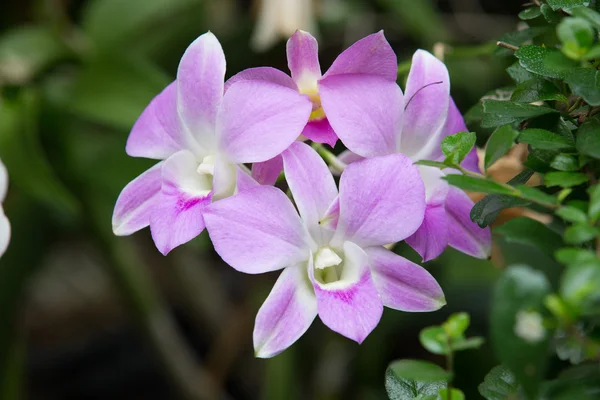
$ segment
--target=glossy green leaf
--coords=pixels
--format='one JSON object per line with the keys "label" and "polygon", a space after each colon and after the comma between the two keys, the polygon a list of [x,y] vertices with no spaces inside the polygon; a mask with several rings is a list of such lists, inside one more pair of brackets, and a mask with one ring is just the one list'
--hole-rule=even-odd
{"label": "glossy green leaf", "polygon": [[414,163],[416,165],[420,165],[434,167],[442,169],[450,167],[446,164],[447,163],[435,161],[429,160],[421,160]]}
{"label": "glossy green leaf", "polygon": [[498,365],[491,370],[485,377],[484,382],[479,385],[478,388],[479,393],[487,400],[508,400],[511,396],[515,397],[519,389],[519,385],[513,373],[509,369],[502,365]]}
{"label": "glossy green leaf", "polygon": [[517,185],[516,187],[521,194],[520,198],[521,197],[539,204],[544,205],[551,207],[558,202],[557,198],[544,192],[537,188],[523,185]]}
{"label": "glossy green leaf", "polygon": [[488,100],[483,101],[484,116],[482,123],[482,127],[493,127],[522,121],[526,119],[538,116],[558,112],[555,110],[548,107],[519,103],[510,101]]}
{"label": "glossy green leaf", "polygon": [[594,45],[586,52],[582,58],[584,60],[594,60],[600,58],[600,44],[595,44],[597,45]]}
{"label": "glossy green leaf", "polygon": [[550,285],[543,273],[534,270],[527,266],[512,266],[507,268],[496,284],[493,293],[491,315],[491,341],[496,355],[501,362],[507,366],[521,384],[525,392],[530,398],[534,398],[538,392],[540,382],[545,373],[547,362],[547,354],[550,335],[543,326],[530,323],[525,325],[529,328],[526,332],[522,326],[524,313],[535,313],[543,309],[543,302],[545,297],[550,291]]}
{"label": "glossy green leaf", "polygon": [[482,337],[472,337],[468,338],[460,338],[452,341],[451,344],[452,350],[459,351],[471,349],[477,349],[481,347],[485,343],[485,339]]}
{"label": "glossy green leaf", "polygon": [[598,229],[585,223],[581,223],[574,225],[567,228],[564,233],[564,238],[567,243],[576,244],[580,244],[592,240],[597,235],[599,235]]}
{"label": "glossy green leaf", "polygon": [[519,84],[515,89],[511,97],[511,101],[529,103],[540,101],[547,101],[554,100],[567,103],[568,99],[561,93],[559,88],[553,83],[549,81],[541,79],[532,79]]}
{"label": "glossy green leaf", "polygon": [[576,63],[562,54],[559,50],[533,45],[524,45],[515,52],[515,56],[519,59],[519,62],[526,70],[535,74],[550,78],[563,78],[572,68],[576,66]]}
{"label": "glossy green leaf", "polygon": [[589,189],[590,199],[588,214],[593,222],[600,218],[600,184],[597,184]]}
{"label": "glossy green leaf", "polygon": [[529,7],[518,14],[519,18],[523,20],[528,20],[536,18],[540,16],[541,12],[540,7]]}
{"label": "glossy green leaf", "polygon": [[447,136],[442,140],[441,147],[442,151],[446,158],[445,163],[460,164],[462,161],[471,150],[475,144],[476,140],[476,134],[473,132],[458,132],[458,133]]}
{"label": "glossy green leaf", "polygon": [[[537,27],[531,27],[520,30],[509,32],[500,36],[499,40],[501,41],[518,47],[527,42],[544,34],[548,32],[548,27],[544,26],[539,26]],[[501,56],[512,56],[514,51],[500,47],[495,50],[495,54]]]}
{"label": "glossy green leaf", "polygon": [[547,21],[552,24],[559,22],[561,18],[561,16],[559,12],[552,10],[552,8],[548,5],[544,3],[543,5],[542,3],[540,9],[542,14],[546,20]]}
{"label": "glossy green leaf", "polygon": [[430,382],[449,381],[452,377],[451,373],[436,364],[421,360],[399,360],[390,364],[389,367],[393,371],[395,376],[403,379],[424,382]]}
{"label": "glossy green leaf", "polygon": [[550,164],[551,167],[557,170],[567,172],[577,171],[580,167],[579,162],[576,157],[568,154],[561,154],[557,154],[551,161]]}
{"label": "glossy green leaf", "polygon": [[528,144],[535,148],[545,150],[560,150],[572,148],[572,142],[557,134],[547,130],[533,128],[535,129],[527,129],[521,132],[518,138],[518,142]]}
{"label": "glossy green leaf", "polygon": [[429,327],[422,330],[419,335],[419,339],[422,345],[429,351],[435,354],[448,354],[450,348],[448,342],[448,336],[445,330],[440,326],[432,326],[434,327]]}
{"label": "glossy green leaf", "polygon": [[570,187],[577,186],[584,183],[588,181],[588,178],[585,174],[576,172],[548,172],[544,177],[544,184],[549,187],[557,186],[564,187]]}
{"label": "glossy green leaf", "polygon": [[534,79],[537,79],[537,76],[524,69],[517,61],[506,69],[506,70],[510,77],[518,84]]}
{"label": "glossy green leaf", "polygon": [[596,262],[600,263],[600,259],[598,259],[594,253],[590,250],[574,247],[567,247],[559,249],[555,252],[555,256],[558,261],[563,264],[568,265],[588,263],[592,263]]}
{"label": "glossy green leaf", "polygon": [[584,309],[587,303],[600,297],[600,293],[598,289],[600,286],[600,265],[593,263],[574,264],[570,265],[562,276],[560,287],[560,295],[573,309],[578,310]]}
{"label": "glossy green leaf", "polygon": [[442,325],[446,332],[450,337],[459,337],[464,334],[470,323],[470,318],[468,313],[463,312],[457,313],[451,315],[446,322]]}
{"label": "glossy green leaf", "polygon": [[[401,360],[392,363],[386,370],[386,376],[385,385],[388,396],[390,400],[420,400],[426,398],[426,396],[433,396],[437,395],[438,391],[446,386],[446,382],[450,375],[439,366],[424,361],[408,360]],[[415,375],[420,375],[429,378],[438,376],[440,379],[436,381],[427,380],[416,380],[412,378]],[[417,369],[411,372],[411,367]]]}
{"label": "glossy green leaf", "polygon": [[486,170],[493,164],[510,150],[514,144],[514,142],[519,133],[509,125],[503,125],[505,126],[498,127],[492,134],[488,140],[485,150],[484,166]]}
{"label": "glossy green leaf", "polygon": [[588,7],[576,7],[571,10],[572,15],[583,18],[587,20],[594,25],[595,29],[600,29],[600,14],[592,9]]}
{"label": "glossy green leaf", "polygon": [[444,176],[444,179],[454,186],[461,188],[461,189],[475,192],[505,194],[513,194],[517,192],[510,189],[496,182],[484,179],[461,175],[455,174]]}
{"label": "glossy green leaf", "polygon": [[591,47],[594,41],[594,30],[591,25],[586,19],[580,18],[568,18],[563,19],[557,28],[557,34],[562,43],[561,49],[565,55],[573,59],[578,60],[582,58],[588,51]]}
{"label": "glossy green leaf", "polygon": [[464,393],[460,390],[456,388],[452,388],[450,394],[448,389],[444,388],[439,391],[439,395],[437,400],[465,400],[465,398]]}
{"label": "glossy green leaf", "polygon": [[569,71],[564,77],[565,81],[571,88],[574,94],[583,98],[589,105],[596,106],[600,105],[600,71],[590,68],[577,68]]}
{"label": "glossy green leaf", "polygon": [[538,221],[524,217],[519,217],[510,220],[495,229],[493,233],[503,236],[506,241],[510,243],[517,243],[534,247],[551,256],[552,256],[557,248],[561,247],[563,243],[560,235],[551,230],[545,225]]}
{"label": "glossy green leaf", "polygon": [[598,159],[600,159],[600,118],[597,116],[588,119],[580,126],[576,140],[576,147],[579,152],[588,156]]}
{"label": "glossy green leaf", "polygon": [[576,223],[583,222],[587,222],[587,217],[586,213],[575,207],[569,206],[563,206],[556,211],[556,215],[567,221]]}
{"label": "glossy green leaf", "polygon": [[587,7],[591,2],[588,0],[546,0],[547,4],[554,10],[562,9],[568,11],[574,8],[583,6]]}

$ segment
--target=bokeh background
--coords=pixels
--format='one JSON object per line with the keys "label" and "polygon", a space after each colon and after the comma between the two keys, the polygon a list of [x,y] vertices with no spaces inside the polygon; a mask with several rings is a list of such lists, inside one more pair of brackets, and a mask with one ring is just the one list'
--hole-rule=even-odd
{"label": "bokeh background", "polygon": [[[466,311],[472,315],[471,335],[487,335],[490,289],[502,266],[514,261],[551,265],[551,259],[497,238],[493,261],[475,260],[448,249],[441,258],[425,265],[441,282],[449,304],[436,313],[412,314],[386,310],[379,326],[361,346],[330,331],[318,320],[294,346],[271,360],[254,359],[252,344],[253,319],[278,274],[255,276],[238,273],[219,260],[205,234],[164,257],[155,249],[147,229],[125,239],[112,236],[111,213],[120,190],[153,162],[127,157],[124,150],[129,129],[151,98],[173,79],[180,56],[195,37],[211,29],[226,50],[228,76],[249,67],[269,65],[286,71],[285,40],[296,28],[310,29],[319,38],[321,65],[324,71],[344,48],[367,34],[383,29],[398,56],[401,86],[407,74],[411,55],[418,48],[428,49],[447,62],[452,82],[452,96],[465,113],[487,92],[508,82],[504,69],[510,63],[494,45],[501,35],[515,29],[524,0],[255,0],[2,0],[0,7],[0,157],[8,167],[11,183],[4,207],[13,227],[13,241],[0,263],[0,399],[146,399],[385,399],[384,374],[389,361],[399,358],[426,358],[441,364],[444,360],[428,354],[418,343],[418,332],[427,325],[441,323],[451,312]],[[479,398],[475,387],[497,362],[487,344],[479,350],[462,352],[456,358],[456,385],[471,399]],[[519,169],[518,154],[498,164],[494,173],[503,180],[512,177]],[[396,251],[416,261],[415,252],[400,244]],[[472,124],[482,145],[489,133]]]}

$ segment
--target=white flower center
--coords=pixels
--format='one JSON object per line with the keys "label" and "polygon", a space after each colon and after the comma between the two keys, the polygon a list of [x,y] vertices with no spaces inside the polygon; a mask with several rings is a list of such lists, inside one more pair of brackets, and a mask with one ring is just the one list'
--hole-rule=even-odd
{"label": "white flower center", "polygon": [[340,279],[342,263],[342,259],[330,246],[320,247],[315,254],[313,260],[315,269],[315,278],[322,283],[329,283],[337,281]]}
{"label": "white flower center", "polygon": [[203,175],[214,175],[215,163],[216,158],[215,155],[209,155],[204,157],[202,161],[199,165],[197,169],[198,174]]}

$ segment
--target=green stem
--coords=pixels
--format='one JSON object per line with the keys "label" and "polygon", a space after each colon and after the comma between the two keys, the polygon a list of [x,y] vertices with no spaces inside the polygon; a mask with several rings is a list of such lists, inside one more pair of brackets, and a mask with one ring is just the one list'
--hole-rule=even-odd
{"label": "green stem", "polygon": [[448,342],[447,340],[448,348],[450,349],[446,357],[447,367],[447,369],[451,376],[450,375],[450,380],[448,382],[447,392],[448,394],[447,400],[452,400],[452,387],[453,387],[452,383],[454,376],[454,351],[452,350],[451,339],[448,335]]}
{"label": "green stem", "polygon": [[574,103],[567,111],[569,114],[578,108],[581,104],[583,100],[581,97],[578,97]]}
{"label": "green stem", "polygon": [[322,144],[313,142],[311,146],[325,161],[329,165],[340,173],[344,170],[347,165],[338,159],[337,156],[325,148]]}

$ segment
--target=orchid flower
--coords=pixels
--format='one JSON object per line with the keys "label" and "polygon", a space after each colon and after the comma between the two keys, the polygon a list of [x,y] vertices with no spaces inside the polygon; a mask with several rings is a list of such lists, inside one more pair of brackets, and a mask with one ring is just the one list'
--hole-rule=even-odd
{"label": "orchid flower", "polygon": [[272,186],[259,186],[213,204],[206,209],[204,216],[208,231],[217,252],[232,267],[242,272],[256,274],[284,268],[257,316],[253,336],[256,355],[261,358],[274,356],[294,343],[308,328],[317,315],[331,329],[359,343],[363,341],[379,322],[384,306],[405,311],[430,311],[438,309],[445,304],[443,292],[435,280],[426,270],[386,249],[383,245],[408,238],[421,224],[425,209],[425,190],[417,169],[407,157],[397,154],[363,160],[348,166],[340,177],[339,192],[326,164],[313,149],[305,143],[295,142],[282,155],[286,177],[299,212],[282,191]]}
{"label": "orchid flower", "polygon": [[[421,160],[443,160],[440,143],[447,135],[466,130],[464,120],[450,96],[450,84],[448,71],[444,64],[426,51],[418,50],[413,57],[404,96],[399,87],[382,86],[378,97],[369,102],[364,101],[365,82],[357,81],[352,85],[346,83],[337,90],[321,91],[321,103],[327,111],[329,122],[347,148],[361,157],[369,157],[397,153],[405,154],[415,162]],[[427,205],[423,225],[406,241],[427,261],[439,256],[448,245],[477,258],[487,258],[491,250],[491,237],[489,229],[481,229],[468,217],[474,202],[462,191],[449,185],[442,178],[446,173],[434,167],[418,166],[425,185]],[[478,172],[478,157],[474,148],[461,164],[464,168]],[[343,158],[353,162],[357,158],[346,154]]]}
{"label": "orchid flower", "polygon": [[214,201],[230,196],[238,190],[256,183],[245,173],[243,164],[268,160],[284,151],[300,135],[313,106],[308,98],[289,88],[269,82],[257,81],[240,82],[230,86],[224,95],[225,58],[220,44],[215,36],[209,32],[199,37],[188,47],[178,67],[177,79],[152,100],[134,125],[127,142],[126,151],[131,156],[162,160],[127,185],[118,197],[113,216],[113,231],[118,235],[128,235],[149,225],[155,244],[161,253],[166,254],[175,247],[192,239],[202,232],[205,226],[202,214],[207,205]]}
{"label": "orchid flower", "polygon": [[[312,111],[302,132],[302,136],[318,143],[326,143],[333,147],[339,138],[327,119],[328,109],[321,103],[321,93],[326,92],[343,93],[346,88],[361,85],[360,99],[365,105],[379,97],[380,93],[389,91],[389,87],[394,86],[397,76],[397,60],[395,54],[381,31],[359,40],[339,55],[328,70],[322,76],[318,56],[318,43],[310,33],[299,30],[287,41],[287,59],[291,77],[276,69],[269,67],[250,68],[238,73],[229,80],[227,85],[246,80],[271,82],[284,87],[293,89],[309,97],[312,103]],[[265,184],[273,184],[281,169],[281,160],[277,157],[263,165],[254,164],[252,174],[259,182]],[[355,108],[356,118],[371,118],[360,108]],[[342,100],[338,107],[344,107],[346,103]]]}
{"label": "orchid flower", "polygon": [[11,229],[9,221],[3,212],[2,203],[5,199],[8,188],[8,176],[7,171],[4,165],[0,159],[0,257],[4,254],[8,246],[10,239],[11,233]]}

